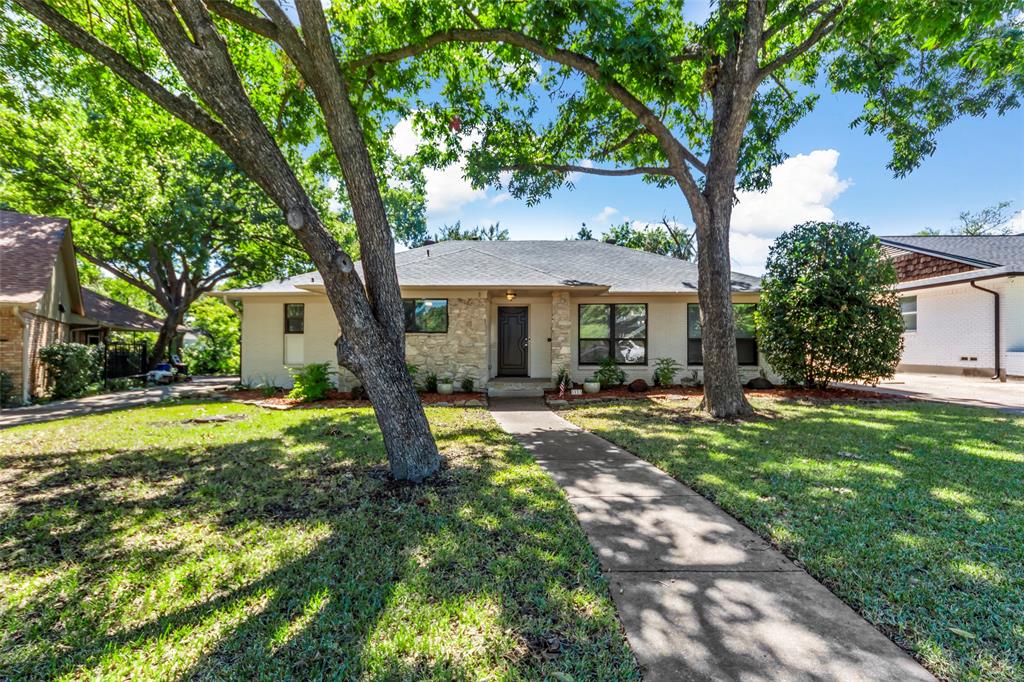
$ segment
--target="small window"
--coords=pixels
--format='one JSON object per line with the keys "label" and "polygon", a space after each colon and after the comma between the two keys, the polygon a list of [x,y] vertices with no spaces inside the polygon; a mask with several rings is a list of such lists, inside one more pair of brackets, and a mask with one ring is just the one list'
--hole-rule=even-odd
{"label": "small window", "polygon": [[917,296],[907,296],[900,299],[901,310],[903,319],[904,331],[917,331]]}
{"label": "small window", "polygon": [[448,333],[448,299],[403,299],[403,306],[405,322],[405,332],[410,333]]}
{"label": "small window", "polygon": [[300,334],[304,333],[304,304],[298,304],[293,303],[289,304],[285,304],[285,334]]}
{"label": "small window", "polygon": [[580,365],[596,365],[610,357],[618,364],[631,365],[635,364],[642,365],[647,363],[647,304],[580,304],[579,309],[579,347],[578,360]]}
{"label": "small window", "polygon": [[[758,357],[756,341],[756,329],[754,320],[755,304],[733,304],[734,323],[738,364],[742,366],[753,366],[758,364]],[[687,307],[687,364],[692,365],[702,365],[702,336],[699,304],[689,303]]]}

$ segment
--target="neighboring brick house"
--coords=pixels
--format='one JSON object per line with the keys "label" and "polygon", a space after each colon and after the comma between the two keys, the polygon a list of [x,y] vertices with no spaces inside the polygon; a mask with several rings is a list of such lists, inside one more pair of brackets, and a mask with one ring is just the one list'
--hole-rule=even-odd
{"label": "neighboring brick house", "polygon": [[881,238],[883,248],[897,270],[905,323],[904,345],[900,371],[932,371],[1006,377],[1024,377],[1024,235],[994,236],[907,236]]}
{"label": "neighboring brick house", "polygon": [[45,371],[38,359],[39,349],[58,341],[75,341],[85,343],[99,343],[105,340],[111,331],[158,331],[161,321],[156,317],[114,301],[80,286],[70,221],[64,219],[0,211],[0,369],[11,377],[17,394],[25,401],[44,392],[46,384]]}
{"label": "neighboring brick house", "polygon": [[[406,309],[406,355],[422,371],[451,376],[458,383],[465,378],[494,394],[532,393],[550,384],[563,366],[579,381],[591,375],[606,356],[616,360],[629,380],[641,378],[651,382],[656,358],[672,357],[685,367],[679,378],[702,379],[700,327],[697,298],[697,267],[694,263],[590,240],[560,241],[453,241],[436,243],[396,254],[396,269]],[[290,368],[327,361],[337,370],[335,343],[339,331],[319,274],[314,272],[254,287],[213,293],[232,303],[242,318],[241,374],[244,382],[291,385]],[[741,376],[747,380],[770,372],[756,348],[751,314],[760,294],[758,278],[733,273],[734,306],[737,312],[737,347]],[[354,376],[339,370],[339,386],[353,386]]]}

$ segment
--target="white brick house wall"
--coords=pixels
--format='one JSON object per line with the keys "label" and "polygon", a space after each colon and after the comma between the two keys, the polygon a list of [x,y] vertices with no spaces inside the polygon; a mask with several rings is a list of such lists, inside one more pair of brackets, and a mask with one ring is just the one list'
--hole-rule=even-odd
{"label": "white brick house wall", "polygon": [[[993,296],[964,283],[906,292],[901,295],[917,297],[917,330],[905,332],[901,369],[946,369],[954,371],[972,370],[987,374],[994,370],[994,309]],[[1020,374],[1024,367],[1018,367],[1024,357],[1024,278],[1004,278],[981,281],[978,285],[1000,293],[1002,326],[1001,335],[1001,362],[1011,375]]]}

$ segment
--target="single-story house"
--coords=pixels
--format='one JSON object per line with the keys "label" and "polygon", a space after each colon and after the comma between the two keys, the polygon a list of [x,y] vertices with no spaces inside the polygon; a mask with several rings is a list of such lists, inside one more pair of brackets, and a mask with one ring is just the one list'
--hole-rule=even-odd
{"label": "single-story house", "polygon": [[[603,359],[613,358],[630,380],[641,378],[651,382],[656,358],[671,357],[685,367],[679,379],[702,379],[701,334],[697,293],[697,266],[689,262],[590,240],[559,241],[447,241],[396,253],[397,274],[405,307],[407,361],[423,371],[452,376],[457,386],[466,377],[478,388],[488,386],[490,392],[534,392],[551,383],[561,367],[567,367],[578,382],[592,375]],[[291,386],[290,371],[308,363],[328,362],[337,371],[334,343],[339,331],[319,274],[312,272],[248,288],[217,292],[240,312],[242,333],[241,372],[244,383]],[[736,273],[731,276],[737,317],[737,346],[741,375],[746,381],[769,371],[756,347],[751,313],[759,297],[759,278]],[[355,379],[345,371],[339,372],[339,387],[352,387]]]}
{"label": "single-story house", "polygon": [[891,258],[898,275],[905,330],[901,371],[925,371],[1003,377],[1024,377],[1024,235],[994,236],[898,236],[881,238],[884,252]]}
{"label": "single-story house", "polygon": [[45,371],[38,359],[38,350],[59,340],[93,344],[105,342],[111,331],[142,332],[158,331],[162,322],[159,318],[109,299],[80,285],[70,222],[66,219],[31,215],[0,210],[0,370],[9,375],[23,401],[42,393],[45,386]]}

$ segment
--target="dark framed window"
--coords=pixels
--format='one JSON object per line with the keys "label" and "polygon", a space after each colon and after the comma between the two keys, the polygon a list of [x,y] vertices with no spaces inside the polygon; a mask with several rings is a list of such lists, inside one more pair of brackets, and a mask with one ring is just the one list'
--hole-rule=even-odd
{"label": "dark framed window", "polygon": [[[758,365],[758,360],[754,315],[756,304],[733,304],[734,322],[738,365]],[[702,336],[699,304],[689,303],[687,307],[687,365],[702,365]]]}
{"label": "dark framed window", "polygon": [[901,310],[903,319],[904,331],[917,331],[917,296],[905,296],[900,299]]}
{"label": "dark framed window", "polygon": [[299,334],[304,333],[304,304],[298,303],[289,303],[284,306],[285,321],[284,330],[286,334]]}
{"label": "dark framed window", "polygon": [[579,304],[579,333],[578,360],[580,365],[596,365],[611,357],[617,364],[632,365],[647,365],[647,303],[633,304]]}
{"label": "dark framed window", "polygon": [[405,332],[410,333],[448,333],[448,299],[403,299],[403,307],[405,322]]}

